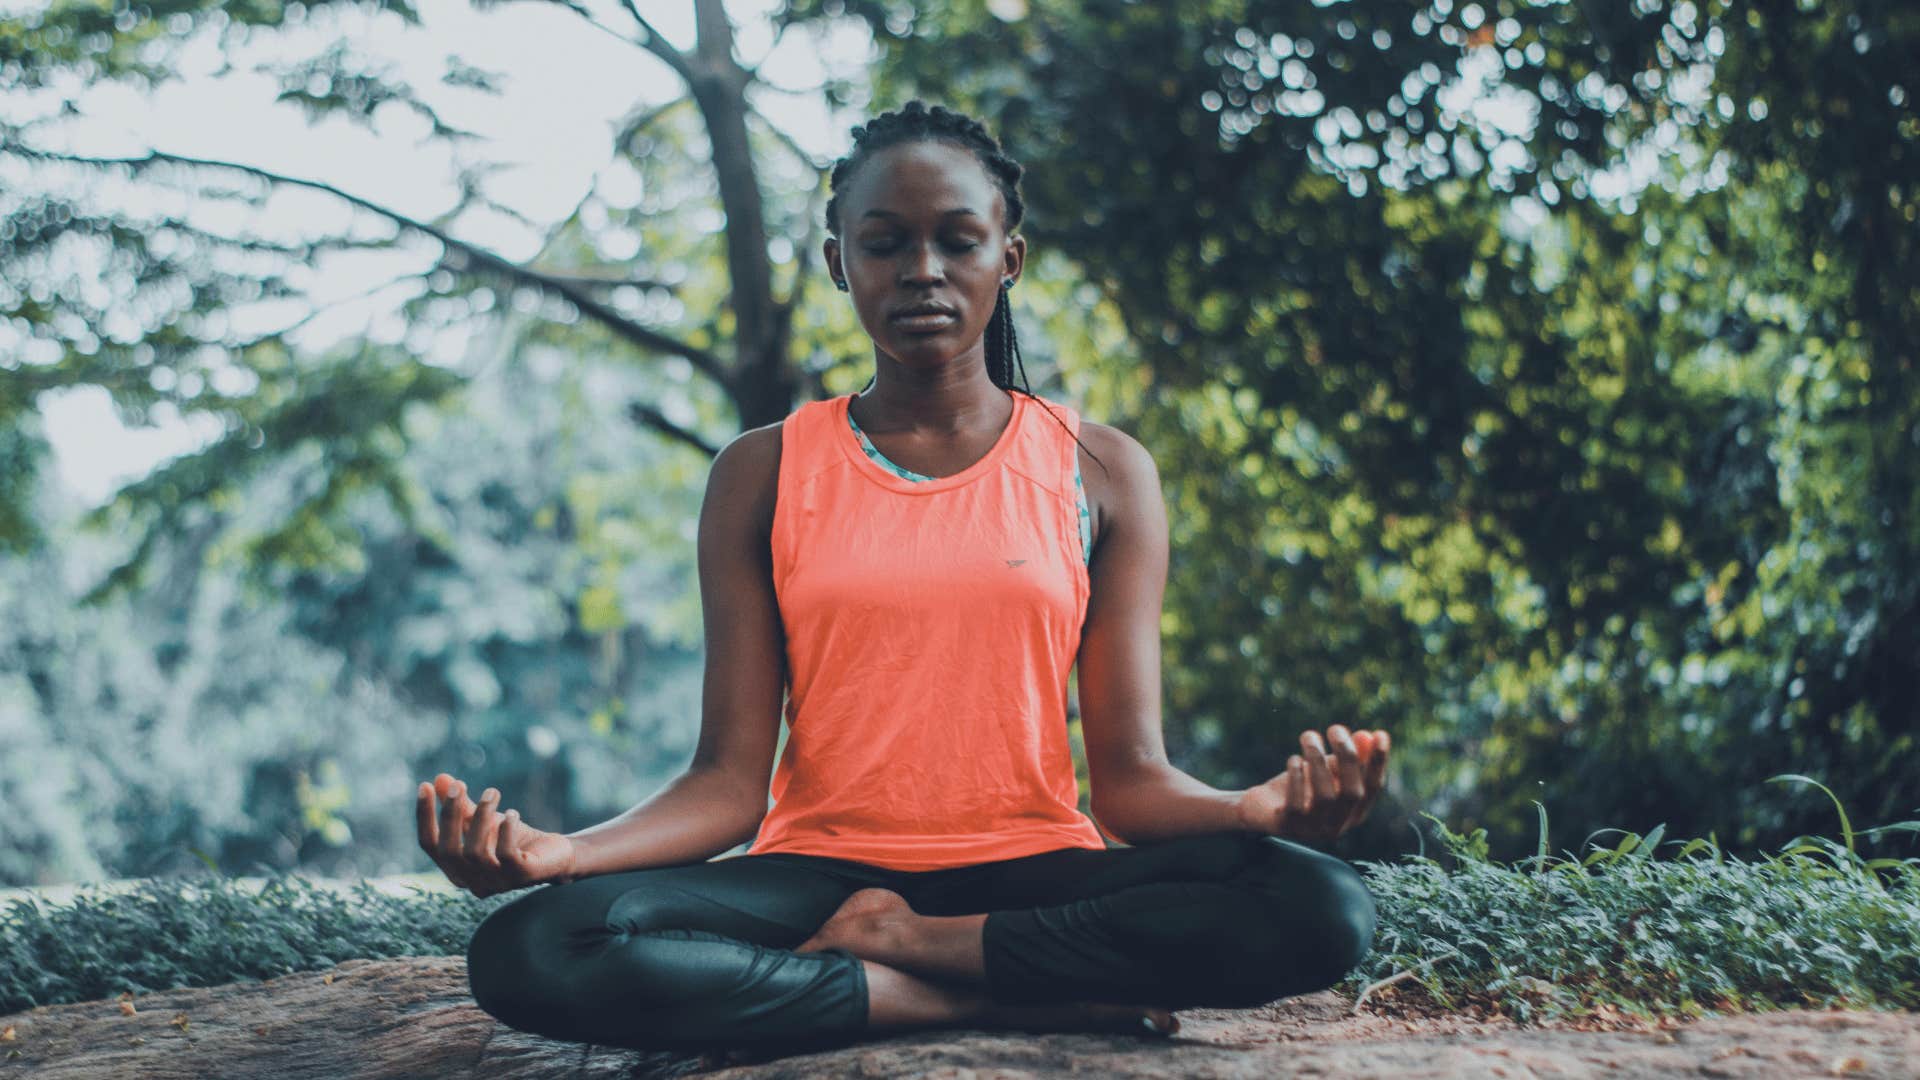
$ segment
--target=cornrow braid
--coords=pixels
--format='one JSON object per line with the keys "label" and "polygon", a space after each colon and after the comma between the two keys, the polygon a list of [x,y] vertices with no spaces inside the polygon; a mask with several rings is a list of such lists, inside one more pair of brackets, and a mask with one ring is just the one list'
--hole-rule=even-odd
{"label": "cornrow braid", "polygon": [[[860,166],[883,149],[914,141],[944,141],[969,152],[979,161],[1002,194],[1005,210],[1003,232],[1009,235],[1023,222],[1025,206],[1018,186],[1024,167],[1005,153],[983,124],[964,113],[914,98],[895,111],[884,112],[851,129],[854,140],[852,151],[836,161],[830,175],[830,197],[825,208],[825,225],[830,235],[839,238],[840,195]],[[1003,278],[995,308],[984,335],[987,373],[994,386],[1044,402],[1033,393],[1022,361],[1011,311],[1008,282]],[[1065,422],[1050,408],[1046,411],[1065,428]],[[1088,454],[1105,469],[1105,464],[1088,448]],[[1087,449],[1075,434],[1076,443]]]}

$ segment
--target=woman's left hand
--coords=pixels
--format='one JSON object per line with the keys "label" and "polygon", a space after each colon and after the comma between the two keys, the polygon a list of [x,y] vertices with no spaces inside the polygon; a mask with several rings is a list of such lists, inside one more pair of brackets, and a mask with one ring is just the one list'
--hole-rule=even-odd
{"label": "woman's left hand", "polygon": [[1291,756],[1286,771],[1242,793],[1237,805],[1241,827],[1295,841],[1328,842],[1364,820],[1383,787],[1390,744],[1388,733],[1375,730],[1351,732],[1343,725],[1331,725],[1324,740],[1319,733],[1310,729],[1299,736],[1304,753]]}

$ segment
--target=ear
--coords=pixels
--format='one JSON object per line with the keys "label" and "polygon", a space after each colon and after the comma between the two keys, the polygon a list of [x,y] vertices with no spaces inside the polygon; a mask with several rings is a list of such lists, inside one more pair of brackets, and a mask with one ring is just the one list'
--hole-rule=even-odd
{"label": "ear", "polygon": [[845,280],[844,268],[840,264],[840,252],[838,239],[830,236],[823,243],[823,258],[831,282],[835,280]]}
{"label": "ear", "polygon": [[1015,233],[1008,241],[1003,260],[1002,277],[1018,278],[1024,266],[1024,259],[1026,251],[1026,244],[1024,236]]}

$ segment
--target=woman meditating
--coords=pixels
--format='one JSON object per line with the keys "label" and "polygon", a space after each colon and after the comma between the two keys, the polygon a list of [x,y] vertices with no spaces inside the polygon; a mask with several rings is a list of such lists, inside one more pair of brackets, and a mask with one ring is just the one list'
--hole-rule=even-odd
{"label": "woman meditating", "polygon": [[[541,884],[490,914],[472,936],[467,963],[477,1004],[509,1026],[545,1036],[631,1049],[842,1046],[872,1031],[945,1026],[1172,1034],[1179,1007],[1247,1007],[1332,986],[1368,954],[1376,915],[1362,877],[1345,861],[1301,843],[1330,841],[1365,817],[1382,787],[1390,743],[1384,732],[1306,731],[1280,774],[1249,790],[1216,790],[1169,764],[1161,738],[1159,629],[1170,542],[1155,462],[1136,440],[1026,389],[1007,298],[1025,263],[1019,166],[976,120],[917,100],[854,129],[855,147],[832,171],[824,262],[875,344],[875,375],[863,392],[813,402],[729,442],[713,462],[696,535],[707,650],[700,740],[685,774],[619,817],[569,835],[539,830],[446,773],[418,788],[419,841],[454,883],[481,896]],[[1066,679],[1076,664],[1093,817],[1079,812],[1067,725]],[[788,741],[775,764],[784,690]]]}

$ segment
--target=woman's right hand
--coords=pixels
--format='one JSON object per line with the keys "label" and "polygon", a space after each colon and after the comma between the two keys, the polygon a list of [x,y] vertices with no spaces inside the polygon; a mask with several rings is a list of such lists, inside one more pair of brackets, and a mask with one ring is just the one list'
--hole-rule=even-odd
{"label": "woman's right hand", "polygon": [[420,844],[452,883],[481,897],[549,881],[572,881],[576,855],[574,842],[565,835],[537,829],[520,822],[518,810],[498,811],[500,792],[488,787],[477,804],[467,797],[466,784],[443,772],[430,782],[422,782],[418,788],[417,819]]}

